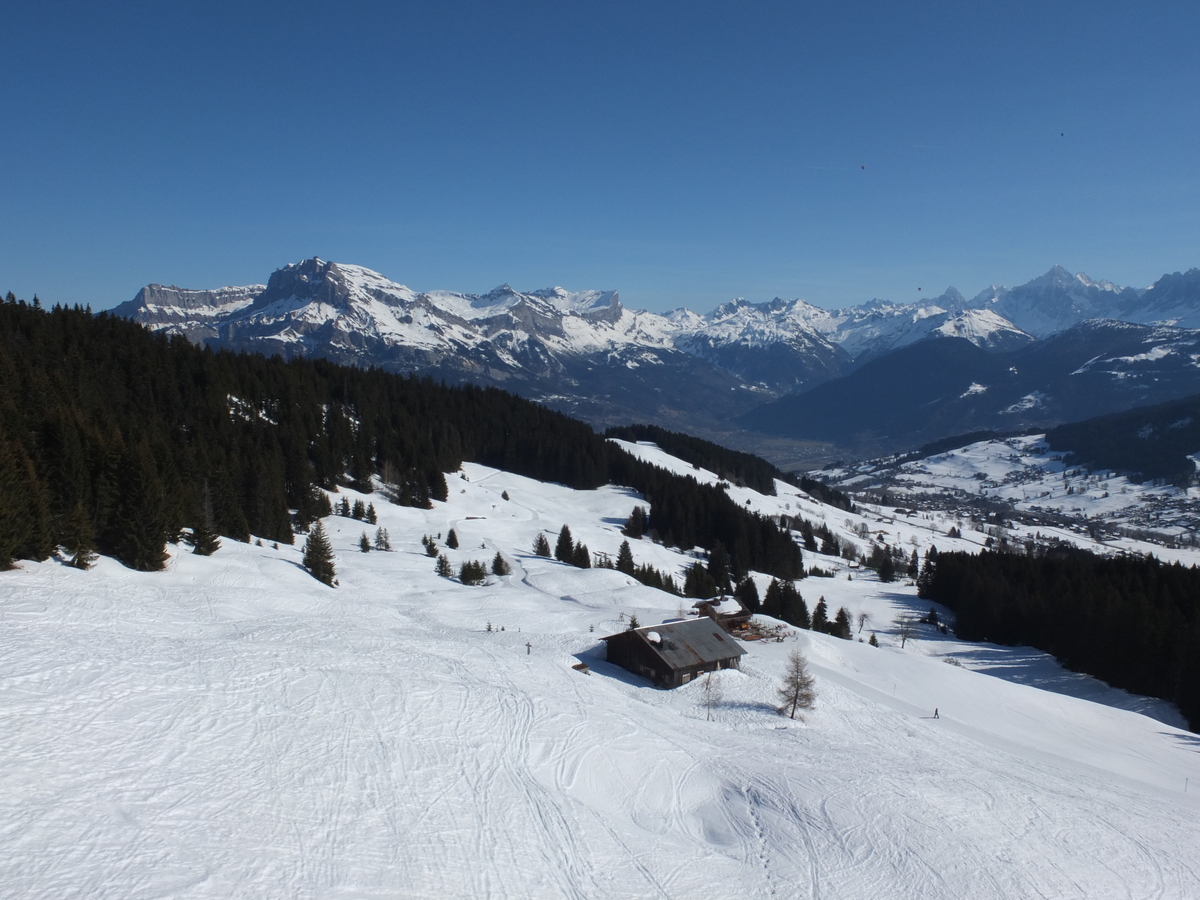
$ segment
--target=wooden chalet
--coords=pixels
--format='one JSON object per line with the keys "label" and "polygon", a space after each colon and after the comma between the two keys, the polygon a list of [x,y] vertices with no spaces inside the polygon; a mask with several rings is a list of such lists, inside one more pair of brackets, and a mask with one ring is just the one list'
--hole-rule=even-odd
{"label": "wooden chalet", "polygon": [[740,667],[740,658],[746,651],[710,617],[699,618],[641,627],[605,637],[608,660],[650,680],[660,687],[673,688],[687,683],[702,674],[716,670]]}
{"label": "wooden chalet", "polygon": [[744,608],[736,598],[726,596],[706,600],[702,600],[694,604],[694,608],[699,616],[706,616],[719,624],[727,632],[732,634],[746,629],[752,617],[750,612]]}

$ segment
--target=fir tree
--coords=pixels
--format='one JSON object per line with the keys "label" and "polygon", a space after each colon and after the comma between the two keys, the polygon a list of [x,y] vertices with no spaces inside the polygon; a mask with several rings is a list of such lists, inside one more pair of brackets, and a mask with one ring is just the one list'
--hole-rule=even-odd
{"label": "fir tree", "polygon": [[687,597],[701,599],[709,599],[718,595],[718,587],[705,567],[697,562],[687,569],[685,577],[684,594]]}
{"label": "fir tree", "polygon": [[303,553],[303,567],[317,580],[332,587],[336,574],[333,551],[322,524],[319,520],[311,530],[306,541]]}
{"label": "fir tree", "polygon": [[850,615],[845,607],[840,607],[837,613],[832,627],[829,633],[846,640],[851,640],[851,629],[852,625]]}
{"label": "fir tree", "polygon": [[762,613],[773,618],[781,619],[783,614],[782,601],[782,587],[778,579],[772,579],[767,589],[762,606]]}
{"label": "fir tree", "polygon": [[540,557],[551,557],[551,549],[548,541],[544,533],[539,533],[535,539],[533,547],[534,554]]}
{"label": "fir tree", "polygon": [[872,632],[868,640],[868,644],[875,647],[879,646],[878,640],[875,632]]}
{"label": "fir tree", "polygon": [[730,561],[724,544],[718,540],[709,554],[707,570],[718,591],[722,593],[727,593],[731,591],[730,576]]}
{"label": "fir tree", "polygon": [[574,551],[574,542],[569,527],[564,523],[559,534],[555,548],[555,558],[560,561],[570,563],[573,561]]}
{"label": "fir tree", "polygon": [[344,517],[351,517],[351,506],[348,498],[343,497],[340,502],[338,508],[338,515]]}
{"label": "fir tree", "polygon": [[361,552],[366,553],[370,552],[372,549],[372,543],[365,531],[360,536],[359,547]]}
{"label": "fir tree", "polygon": [[451,549],[457,549],[459,546],[459,541],[455,530],[452,527],[447,534],[446,542],[446,546]]}
{"label": "fir tree", "polygon": [[780,594],[780,601],[781,612],[779,617],[793,626],[806,629],[811,628],[811,622],[807,605],[803,598],[792,582],[786,581],[781,583]]}
{"label": "fir tree", "polygon": [[68,565],[87,571],[96,560],[94,530],[81,501],[77,500],[68,521],[64,545],[72,555]]}
{"label": "fir tree", "polygon": [[390,538],[387,529],[382,527],[376,529],[375,538],[375,549],[379,551],[391,551]]}
{"label": "fir tree", "polygon": [[635,505],[621,532],[627,537],[638,538],[642,537],[646,532],[648,523],[648,519],[645,508]]}
{"label": "fir tree", "polygon": [[437,557],[439,553],[436,542],[431,535],[423,535],[421,542],[425,549],[426,555],[431,558]]}
{"label": "fir tree", "polygon": [[367,507],[366,514],[366,521],[370,524],[377,524],[378,522],[377,512],[372,501]]}
{"label": "fir tree", "polygon": [[885,583],[891,583],[895,581],[895,565],[892,557],[890,553],[885,553],[877,571],[880,582]]}
{"label": "fir tree", "polygon": [[936,573],[938,552],[935,545],[931,545],[925,555],[924,564],[917,580],[917,590],[918,596],[924,599],[929,599]]}
{"label": "fir tree", "polygon": [[352,519],[361,520],[366,519],[366,510],[364,502],[360,499],[358,499],[354,502],[351,514]]}
{"label": "fir tree", "polygon": [[459,580],[465,585],[479,585],[485,583],[487,572],[483,563],[478,561],[465,561],[460,565]]}
{"label": "fir tree", "polygon": [[435,571],[438,576],[449,579],[452,575],[452,568],[448,558],[444,553],[438,554],[437,562],[435,566]]}
{"label": "fir tree", "polygon": [[821,596],[813,612],[811,627],[813,631],[822,632],[829,632],[828,612],[825,598]]}
{"label": "fir tree", "polygon": [[616,569],[619,571],[632,576],[636,567],[629,543],[626,539],[621,544],[617,554]]}
{"label": "fir tree", "polygon": [[511,567],[498,550],[491,564],[491,573],[498,576],[505,576],[511,574]]}
{"label": "fir tree", "polygon": [[752,577],[746,576],[736,587],[734,593],[735,597],[746,611],[752,614],[759,612],[760,606],[760,600],[756,584]]}
{"label": "fir tree", "polygon": [[588,548],[582,542],[578,542],[572,551],[571,564],[579,568],[587,569],[592,567],[590,552]]}

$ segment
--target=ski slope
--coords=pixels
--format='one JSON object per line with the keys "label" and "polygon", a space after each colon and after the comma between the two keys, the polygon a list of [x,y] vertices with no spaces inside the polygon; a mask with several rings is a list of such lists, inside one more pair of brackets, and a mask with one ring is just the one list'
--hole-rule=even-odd
{"label": "ski slope", "polygon": [[[899,613],[926,610],[910,586],[884,585],[834,559],[808,557],[837,574],[798,583],[805,599],[868,614],[882,647],[799,631],[778,643],[748,643],[742,669],[717,674],[724,700],[707,722],[701,681],[667,692],[604,662],[599,637],[625,627],[631,613],[645,624],[680,615],[680,601],[610,570],[579,570],[529,553],[539,530],[553,540],[563,522],[594,552],[617,552],[620,525],[639,497],[619,487],[581,493],[469,464],[432,511],[398,508],[372,497],[395,550],[362,554],[357,539],[376,527],[337,516],[324,520],[337,554],[339,588],[325,588],[300,569],[300,547],[225,543],[210,559],[175,548],[165,573],[135,573],[106,558],[86,573],[49,561],[0,574],[0,891],[12,898],[447,898],[451,897],[640,898],[1184,898],[1200,896],[1200,737],[1185,731],[1172,706],[1110,689],[1027,649],[964,644],[930,630],[901,648],[889,625]],[[514,572],[475,588],[437,577],[419,539],[454,527],[461,543],[451,562],[505,555]],[[820,699],[802,724],[778,716],[773,694],[789,650],[807,653]],[[732,487],[740,503],[857,524],[861,517],[829,510],[783,485],[777,498]],[[635,560],[680,572],[692,559],[644,540],[633,542]],[[706,479],[716,477],[637,444],[637,453]]]}

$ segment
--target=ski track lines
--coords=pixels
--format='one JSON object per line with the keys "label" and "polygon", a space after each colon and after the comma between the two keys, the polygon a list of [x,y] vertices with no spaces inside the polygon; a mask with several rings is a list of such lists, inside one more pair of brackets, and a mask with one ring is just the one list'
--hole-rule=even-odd
{"label": "ski track lines", "polygon": [[[1105,756],[1103,736],[1143,719],[1131,713],[1087,714],[1095,705],[945,666],[917,654],[803,635],[821,696],[805,725],[778,718],[769,707],[788,644],[754,644],[742,670],[718,673],[726,699],[710,723],[700,707],[700,681],[667,693],[597,666],[589,677],[568,668],[629,611],[648,621],[673,615],[677,602],[608,571],[581,572],[528,553],[537,530],[567,524],[592,549],[613,552],[621,539],[609,522],[627,515],[631,494],[613,489],[578,493],[468,466],[469,482],[450,478],[452,502],[429,511],[393,508],[375,498],[396,553],[354,553],[362,523],[330,518],[342,587],[329,591],[298,570],[299,548],[271,549],[228,543],[210,560],[175,554],[166,574],[134,574],[105,559],[89,574],[47,562],[0,575],[0,894],[18,898],[378,898],[382,897],[709,898],[1186,898],[1199,896],[1197,803],[1164,787],[1192,759],[1157,722],[1158,744],[1132,741]],[[453,563],[501,551],[514,561],[514,574],[477,589],[437,579],[417,540],[461,528]],[[874,588],[857,580],[814,584],[836,606]],[[924,720],[929,695],[964,708],[962,719]],[[681,565],[682,558],[642,541],[634,556]],[[1036,741],[1008,727],[1056,716]],[[507,631],[486,633],[489,618]]]}

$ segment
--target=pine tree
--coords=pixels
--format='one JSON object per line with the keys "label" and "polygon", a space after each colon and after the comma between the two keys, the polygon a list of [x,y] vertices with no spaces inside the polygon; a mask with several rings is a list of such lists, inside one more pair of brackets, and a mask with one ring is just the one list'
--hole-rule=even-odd
{"label": "pine tree", "polygon": [[348,498],[343,497],[340,502],[338,508],[338,515],[344,517],[351,517],[351,506]]}
{"label": "pine tree", "polygon": [[377,512],[372,501],[368,506],[366,512],[366,519],[369,524],[377,524],[378,522]]}
{"label": "pine tree", "polygon": [[762,606],[762,613],[773,618],[782,618],[783,613],[782,602],[782,587],[778,579],[773,579],[768,586]]}
{"label": "pine tree", "polygon": [[852,625],[850,615],[845,607],[840,607],[837,613],[832,627],[829,633],[846,640],[851,640],[851,627]]}
{"label": "pine tree", "polygon": [[511,574],[511,567],[498,550],[492,562],[491,568],[492,574],[499,576],[503,576]]}
{"label": "pine tree", "polygon": [[806,658],[798,648],[792,648],[788,657],[782,684],[776,691],[782,703],[779,709],[781,714],[786,714],[794,720],[797,716],[797,711],[814,707],[816,697],[815,682],[808,670]]}
{"label": "pine tree", "polygon": [[931,588],[936,574],[938,552],[935,545],[931,545],[925,555],[924,564],[917,580],[917,590],[918,596],[924,599],[929,599]]}
{"label": "pine tree", "polygon": [[370,552],[372,548],[372,544],[365,530],[361,535],[359,543],[360,552],[366,553]]}
{"label": "pine tree", "polygon": [[868,641],[868,644],[875,647],[879,646],[878,640],[875,632],[872,632]]}
{"label": "pine tree", "polygon": [[752,614],[759,612],[760,606],[760,600],[756,584],[752,577],[746,576],[736,587],[734,593],[735,597],[746,611]]}
{"label": "pine tree", "polygon": [[705,567],[697,562],[687,569],[685,577],[684,594],[687,597],[701,599],[709,599],[717,596],[718,592],[717,586]]}
{"label": "pine tree", "polygon": [[438,555],[435,571],[438,576],[449,579],[452,575],[452,568],[448,557],[443,553]]}
{"label": "pine tree", "polygon": [[621,544],[617,554],[616,569],[619,571],[632,576],[636,567],[632,556],[631,547],[626,539]]}
{"label": "pine tree", "polygon": [[818,632],[829,632],[828,612],[825,598],[821,596],[816,607],[813,612],[812,619],[812,630]]}
{"label": "pine tree", "polygon": [[459,541],[455,530],[451,528],[448,533],[446,540],[446,546],[451,549],[457,549],[459,546]]}
{"label": "pine tree", "polygon": [[779,617],[793,626],[807,629],[811,627],[811,622],[807,605],[803,598],[792,582],[786,581],[781,583],[780,598],[781,613]]}
{"label": "pine tree", "polygon": [[727,593],[731,591],[730,576],[730,563],[727,551],[723,543],[717,541],[709,554],[707,570],[718,591],[722,593]]}
{"label": "pine tree", "polygon": [[423,535],[421,541],[428,557],[433,558],[437,557],[439,552],[435,541],[431,535]]}
{"label": "pine tree", "polygon": [[640,506],[635,506],[626,522],[622,532],[626,537],[639,538],[645,534],[647,527],[647,515],[645,509]]}
{"label": "pine tree", "polygon": [[895,581],[895,565],[890,553],[885,553],[877,571],[879,579],[881,583],[891,583]]}
{"label": "pine tree", "polygon": [[539,533],[535,539],[533,547],[533,552],[538,556],[547,558],[551,556],[551,549],[548,541],[544,533]]}
{"label": "pine tree", "polygon": [[627,630],[631,631],[635,630],[640,627],[640,623],[636,615],[631,614],[629,618],[629,624]]}
{"label": "pine tree", "polygon": [[67,523],[66,537],[64,544],[72,556],[68,564],[81,570],[88,570],[96,560],[94,530],[81,501],[77,500]]}
{"label": "pine tree", "polygon": [[591,568],[591,557],[588,548],[582,542],[578,542],[572,551],[571,562],[575,567],[586,569]]}
{"label": "pine tree", "polygon": [[318,521],[310,532],[305,544],[303,554],[303,567],[315,578],[325,584],[332,587],[336,574],[333,551],[323,527],[322,523]]}
{"label": "pine tree", "polygon": [[357,520],[362,520],[366,518],[366,510],[364,502],[360,499],[357,499],[354,503],[351,513],[351,517]]}
{"label": "pine tree", "polygon": [[564,523],[558,537],[555,549],[555,558],[560,561],[569,563],[572,562],[574,554],[574,542],[569,527]]}
{"label": "pine tree", "polygon": [[478,561],[465,561],[460,565],[459,580],[465,585],[479,585],[485,583],[487,572],[483,563]]}
{"label": "pine tree", "polygon": [[386,528],[379,527],[376,531],[375,536],[375,549],[379,551],[391,551],[390,538]]}
{"label": "pine tree", "polygon": [[193,549],[193,553],[203,556],[211,556],[221,545],[218,534],[201,520],[192,530],[190,535],[185,536],[185,540]]}
{"label": "pine tree", "polygon": [[907,568],[906,573],[907,577],[915,580],[918,576],[919,572],[919,558],[916,548],[912,552]]}

